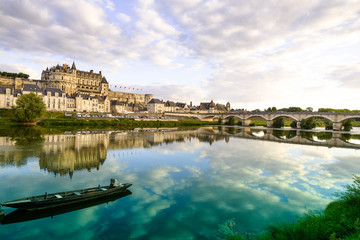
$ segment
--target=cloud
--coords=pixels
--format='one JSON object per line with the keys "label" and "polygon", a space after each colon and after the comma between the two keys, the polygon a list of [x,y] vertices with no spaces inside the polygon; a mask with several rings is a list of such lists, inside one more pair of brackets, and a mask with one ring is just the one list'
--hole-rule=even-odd
{"label": "cloud", "polygon": [[[168,82],[173,86],[177,86],[186,102],[198,95],[199,102],[210,99],[217,101],[229,101],[237,107],[254,108],[263,108],[273,105],[284,107],[291,105],[304,107],[311,106],[350,104],[348,95],[354,96],[352,103],[358,101],[353,90],[360,87],[357,80],[359,57],[354,53],[360,51],[359,36],[358,30],[360,26],[359,18],[360,6],[356,0],[342,1],[336,0],[328,1],[318,0],[314,1],[290,2],[285,0],[264,2],[260,0],[248,1],[213,0],[179,1],[149,0],[135,1],[123,7],[120,3],[108,0],[78,1],[13,0],[0,2],[0,61],[9,64],[6,55],[22,54],[21,64],[32,62],[32,72],[41,72],[44,66],[43,60],[48,60],[48,65],[66,59],[82,62],[88,68],[105,68],[110,74],[106,75],[109,80],[117,78],[128,65],[139,63],[150,63],[168,69],[192,69],[197,73],[203,72],[205,68],[212,70],[205,80],[194,75],[191,79],[198,87],[196,91],[190,90],[188,95],[175,79],[159,78],[159,82]],[[159,98],[168,98],[171,94],[158,91]],[[189,61],[198,63],[189,67]],[[338,98],[328,97],[337,93]],[[179,94],[172,93],[177,100]]]}

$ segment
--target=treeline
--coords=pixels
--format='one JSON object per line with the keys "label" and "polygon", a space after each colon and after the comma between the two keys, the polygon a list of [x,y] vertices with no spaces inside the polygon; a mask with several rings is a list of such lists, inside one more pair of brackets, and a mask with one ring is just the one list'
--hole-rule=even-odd
{"label": "treeline", "polygon": [[319,107],[318,112],[342,112],[349,113],[356,112],[360,112],[360,110],[356,110],[342,109],[325,108],[324,108],[320,108]]}
{"label": "treeline", "polygon": [[[276,107],[267,107],[269,108],[263,110],[266,112],[312,112],[313,110],[313,109],[309,107],[310,108],[303,109],[299,107],[293,107],[277,109]],[[320,108],[319,107],[318,112],[322,112],[345,113],[351,113],[360,112],[360,110],[341,109],[327,108]],[[254,112],[260,112],[259,108],[255,110],[252,111]]]}
{"label": "treeline", "polygon": [[[309,108],[305,109],[305,110],[299,107],[291,107],[278,109],[275,107],[270,107],[266,109],[263,110],[266,112],[307,112],[312,111],[312,108]],[[252,111],[254,112],[260,112],[260,110],[258,109],[254,110]]]}
{"label": "treeline", "polygon": [[28,79],[29,77],[29,75],[27,74],[21,73],[23,72],[17,73],[1,72],[0,71],[0,76],[11,77],[15,77]]}

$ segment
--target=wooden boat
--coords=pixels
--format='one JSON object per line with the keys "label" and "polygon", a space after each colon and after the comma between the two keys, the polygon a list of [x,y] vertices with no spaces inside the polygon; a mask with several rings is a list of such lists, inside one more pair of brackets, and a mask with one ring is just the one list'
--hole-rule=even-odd
{"label": "wooden boat", "polygon": [[0,216],[0,222],[2,225],[30,221],[43,218],[50,217],[63,214],[70,212],[75,211],[110,202],[115,201],[118,199],[132,194],[132,192],[128,190],[124,190],[113,194],[110,196],[105,195],[95,199],[88,199],[87,201],[75,202],[66,205],[56,206],[50,208],[46,208],[33,210],[18,209],[4,216]]}
{"label": "wooden boat", "polygon": [[132,185],[128,183],[122,184],[118,183],[115,179],[111,179],[111,182],[109,186],[100,186],[92,188],[83,189],[63,192],[59,192],[50,194],[45,193],[44,195],[29,197],[1,203],[2,206],[10,207],[14,208],[32,210],[37,210],[41,209],[54,207],[67,205],[69,204],[83,202],[96,199],[105,196],[110,196],[125,190]]}

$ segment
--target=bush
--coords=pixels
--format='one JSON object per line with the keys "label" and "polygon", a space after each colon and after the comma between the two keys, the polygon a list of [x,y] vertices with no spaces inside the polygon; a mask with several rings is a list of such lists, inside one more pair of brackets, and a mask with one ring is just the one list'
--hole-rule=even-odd
{"label": "bush", "polygon": [[310,119],[305,119],[301,120],[301,121],[300,125],[302,129],[312,129],[316,127],[316,123],[314,119],[315,118],[308,118]]}
{"label": "bush", "polygon": [[297,128],[297,121],[295,120],[291,122],[290,125],[291,128]]}
{"label": "bush", "polygon": [[278,117],[280,118],[276,118],[273,122],[273,125],[271,125],[275,128],[280,128],[284,127],[284,118],[282,117]]}
{"label": "bush", "polygon": [[343,130],[346,131],[350,131],[352,128],[352,120],[345,120],[343,123]]}

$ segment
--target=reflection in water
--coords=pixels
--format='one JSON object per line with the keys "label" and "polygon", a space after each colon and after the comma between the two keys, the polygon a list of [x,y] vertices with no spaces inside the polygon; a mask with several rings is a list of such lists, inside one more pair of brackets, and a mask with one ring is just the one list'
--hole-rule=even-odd
{"label": "reflection in water", "polygon": [[[287,130],[282,131],[232,127],[207,127],[190,130],[167,130],[147,131],[143,130],[127,131],[70,133],[54,135],[44,135],[44,142],[26,148],[19,146],[9,137],[1,137],[0,156],[1,160],[0,175],[0,202],[10,199],[17,199],[26,195],[37,195],[49,190],[53,192],[81,188],[85,185],[95,185],[105,179],[117,178],[124,182],[134,183],[132,189],[134,194],[105,206],[88,208],[83,210],[57,216],[54,220],[45,219],[1,226],[0,239],[10,239],[53,238],[58,239],[172,239],[211,239],[218,226],[229,219],[235,219],[241,231],[251,232],[263,230],[265,226],[275,222],[294,219],[296,215],[301,215],[307,209],[314,210],[323,209],[332,198],[334,192],[343,190],[342,185],[350,183],[352,174],[360,174],[360,159],[358,151],[359,145],[355,145],[338,133],[331,133],[332,138],[328,140],[329,134],[317,133],[301,135],[301,131]],[[6,157],[22,151],[32,152],[20,160],[24,164],[15,169]],[[66,175],[73,174],[72,178],[64,177],[54,177],[44,171]],[[89,172],[89,168],[98,170]]]}
{"label": "reflection in water", "polygon": [[104,196],[100,198],[95,199],[91,199],[85,202],[69,204],[65,206],[59,206],[57,207],[38,210],[26,210],[18,209],[4,216],[0,222],[2,225],[7,224],[16,223],[34,220],[49,217],[51,217],[62,214],[78,210],[95,206],[100,204],[112,202],[118,199],[132,194],[132,192],[128,190],[124,190],[123,192],[119,192],[110,196]]}
{"label": "reflection in water", "polygon": [[[26,165],[28,157],[38,156],[40,168],[49,172],[63,176],[68,175],[72,177],[75,171],[85,169],[89,171],[93,169],[99,170],[100,166],[104,164],[109,149],[150,148],[154,146],[191,141],[191,139],[197,139],[201,142],[208,142],[211,146],[213,142],[222,141],[229,142],[231,137],[257,139],[269,141],[293,143],[294,144],[314,145],[332,147],[360,148],[357,144],[360,139],[360,135],[343,134],[328,132],[317,132],[290,130],[269,130],[245,128],[223,127],[208,127],[200,129],[177,131],[172,130],[154,131],[149,131],[97,132],[93,133],[87,132],[83,133],[48,135],[43,135],[39,129],[35,128],[20,128],[19,130],[11,132],[11,136],[0,137],[0,166],[13,165],[19,166]],[[24,148],[17,149],[16,146],[22,147],[24,145],[32,145],[31,150]]]}

